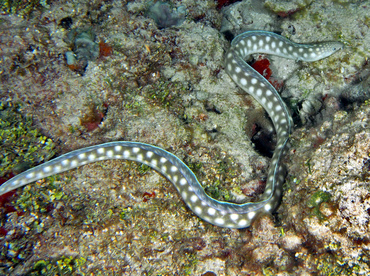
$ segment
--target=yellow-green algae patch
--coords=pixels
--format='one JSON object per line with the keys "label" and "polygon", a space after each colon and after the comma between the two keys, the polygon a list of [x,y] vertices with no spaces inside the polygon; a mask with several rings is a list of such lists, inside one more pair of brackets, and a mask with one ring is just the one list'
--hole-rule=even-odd
{"label": "yellow-green algae patch", "polygon": [[7,14],[16,14],[25,17],[29,16],[34,10],[42,8],[49,8],[48,1],[44,0],[30,0],[26,1],[22,0],[5,0],[0,2],[0,10]]}
{"label": "yellow-green algae patch", "polygon": [[8,104],[0,103],[0,158],[1,162],[0,177],[12,172],[21,172],[29,167],[47,160],[51,158],[55,153],[54,149],[55,145],[52,140],[42,135],[39,130],[35,129],[32,125],[32,119],[28,117],[23,117],[18,110],[19,107]]}

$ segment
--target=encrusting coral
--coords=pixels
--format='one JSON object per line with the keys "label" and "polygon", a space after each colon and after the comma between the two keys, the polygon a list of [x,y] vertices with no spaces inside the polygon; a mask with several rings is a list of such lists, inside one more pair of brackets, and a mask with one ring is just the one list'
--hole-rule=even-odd
{"label": "encrusting coral", "polygon": [[170,5],[170,4],[163,2],[159,1],[154,4],[155,5],[150,6],[147,12],[147,15],[154,20],[157,25],[159,29],[167,28],[173,26],[177,26],[181,24],[185,19],[185,8],[180,6],[177,10],[173,10]]}

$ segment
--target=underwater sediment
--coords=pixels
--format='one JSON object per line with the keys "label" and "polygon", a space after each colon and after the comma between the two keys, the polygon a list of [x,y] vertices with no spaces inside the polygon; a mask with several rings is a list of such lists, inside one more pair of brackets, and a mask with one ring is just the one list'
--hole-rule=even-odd
{"label": "underwater sediment", "polygon": [[[0,233],[2,272],[12,275],[53,275],[57,273],[67,275],[111,274],[186,275],[365,275],[369,268],[369,201],[368,197],[369,167],[369,111],[368,94],[369,21],[364,2],[351,1],[269,1],[259,4],[254,1],[240,1],[218,9],[216,1],[170,1],[167,11],[177,13],[185,8],[184,21],[159,26],[148,14],[149,4],[145,1],[48,1],[48,5],[35,5],[29,15],[3,14],[0,19],[2,54],[0,68],[2,87],[0,91],[1,101],[6,106],[16,106],[17,112],[32,120],[34,129],[54,141],[53,156],[87,146],[115,140],[137,141],[157,145],[178,156],[194,171],[207,193],[218,199],[239,202],[256,199],[262,190],[270,161],[251,142],[261,130],[273,132],[272,126],[264,111],[253,98],[242,93],[225,72],[223,65],[225,52],[230,48],[227,32],[236,35],[244,31],[257,29],[278,32],[297,43],[335,40],[345,43],[345,49],[326,59],[311,64],[286,60],[268,56],[273,78],[284,82],[281,92],[293,115],[295,127],[291,137],[292,146],[284,161],[288,169],[282,202],[274,216],[265,216],[255,221],[249,229],[237,230],[220,228],[204,222],[187,209],[171,183],[154,171],[135,163],[122,161],[107,161],[91,164],[29,185],[8,198],[2,198]],[[91,28],[96,36],[91,44],[95,54],[88,61],[83,73],[71,69],[66,62],[65,53],[76,49],[66,39],[71,29],[86,30]],[[33,166],[42,161],[33,160],[22,169]],[[59,23],[68,22],[67,17],[72,18],[71,26]],[[17,147],[20,156],[24,151]]]}

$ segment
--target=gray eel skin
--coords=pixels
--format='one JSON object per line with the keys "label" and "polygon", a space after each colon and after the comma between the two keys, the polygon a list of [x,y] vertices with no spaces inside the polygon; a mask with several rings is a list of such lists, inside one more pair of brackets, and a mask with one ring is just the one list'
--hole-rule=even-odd
{"label": "gray eel skin", "polygon": [[343,44],[339,42],[327,42],[307,44],[298,44],[272,32],[260,31],[248,31],[235,37],[226,55],[225,64],[226,71],[239,87],[252,96],[262,105],[271,118],[277,133],[277,145],[271,161],[268,173],[265,191],[258,202],[250,202],[239,204],[215,200],[207,195],[194,174],[179,158],[161,148],[151,145],[137,142],[121,141],[106,143],[84,148],[70,152],[45,163],[30,169],[12,178],[0,186],[0,195],[51,175],[60,173],[93,162],[111,159],[124,159],[139,162],[147,165],[158,171],[174,184],[186,204],[194,213],[207,222],[221,227],[234,228],[247,228],[259,214],[270,213],[276,209],[282,196],[285,171],[281,163],[284,154],[287,150],[289,137],[293,126],[291,117],[287,107],[273,86],[262,76],[243,60],[252,53],[262,53],[280,56],[289,59],[307,61],[315,61],[329,56],[343,48]]}

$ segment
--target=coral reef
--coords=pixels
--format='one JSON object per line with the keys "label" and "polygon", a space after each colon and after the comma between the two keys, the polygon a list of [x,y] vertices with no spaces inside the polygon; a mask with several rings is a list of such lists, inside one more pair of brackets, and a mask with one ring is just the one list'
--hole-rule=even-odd
{"label": "coral reef", "polygon": [[[360,275],[369,269],[368,250],[367,242],[369,235],[369,211],[368,191],[366,187],[369,175],[368,161],[369,157],[368,143],[370,135],[367,127],[370,117],[370,107],[366,104],[356,110],[356,114],[346,114],[341,111],[336,113],[333,121],[326,121],[313,134],[313,129],[301,129],[295,132],[293,136],[294,154],[292,154],[289,168],[291,181],[287,183],[291,188],[285,195],[284,200],[288,204],[281,209],[281,216],[286,216],[287,225],[294,225],[295,231],[301,233],[302,237],[310,242],[311,250],[324,255],[326,249],[333,253],[334,259],[341,264],[343,270],[346,265],[354,273]],[[319,137],[328,137],[312,150],[312,146]],[[308,255],[304,253],[301,258]]]}
{"label": "coral reef", "polygon": [[[369,270],[369,201],[368,194],[369,170],[369,122],[370,118],[368,64],[370,37],[368,12],[364,1],[240,1],[217,10],[217,1],[169,1],[171,7],[185,6],[187,19],[175,28],[158,28],[147,15],[148,0],[126,1],[51,1],[48,8],[37,8],[29,19],[10,14],[0,16],[1,43],[0,72],[1,84],[0,101],[20,104],[13,116],[28,126],[26,118],[32,117],[32,129],[21,128],[23,134],[37,133],[34,141],[46,136],[57,142],[57,155],[82,147],[115,140],[139,141],[160,146],[180,157],[191,167],[208,192],[219,199],[240,202],[257,198],[263,187],[269,160],[257,152],[250,139],[260,127],[273,131],[265,112],[251,97],[242,94],[226,74],[223,67],[224,55],[230,44],[220,31],[229,31],[232,36],[249,29],[260,29],[277,32],[296,42],[339,40],[347,44],[344,50],[327,59],[311,64],[269,57],[272,75],[285,83],[281,93],[300,122],[292,134],[292,147],[285,160],[288,171],[281,205],[274,217],[262,216],[249,229],[235,230],[219,228],[203,222],[187,209],[169,182],[158,174],[131,162],[107,161],[88,165],[30,185],[0,201],[1,218],[0,233],[0,274],[23,275],[28,273],[118,275],[366,275]],[[58,25],[67,17],[73,18],[73,27],[83,31],[92,27],[97,37],[90,41],[100,57],[101,48],[94,45],[102,41],[113,48],[107,57],[90,60],[82,76],[66,67],[64,53],[75,49],[66,41],[69,23]],[[311,97],[322,102],[321,108],[308,109],[308,116],[300,119],[303,102]],[[29,165],[42,160],[35,157]]]}
{"label": "coral reef", "polygon": [[159,29],[167,28],[173,26],[177,26],[181,24],[185,19],[185,12],[184,7],[179,7],[176,11],[172,11],[171,6],[167,3],[159,1],[158,1],[148,9],[147,13],[148,17],[152,18],[155,22],[157,25]]}
{"label": "coral reef", "polygon": [[68,50],[65,54],[67,64],[69,68],[82,74],[84,73],[89,61],[95,61],[99,56],[101,51],[98,43],[95,42],[96,36],[92,29],[84,30],[78,29],[74,29],[68,32],[66,41],[70,44],[73,49],[73,52]]}

